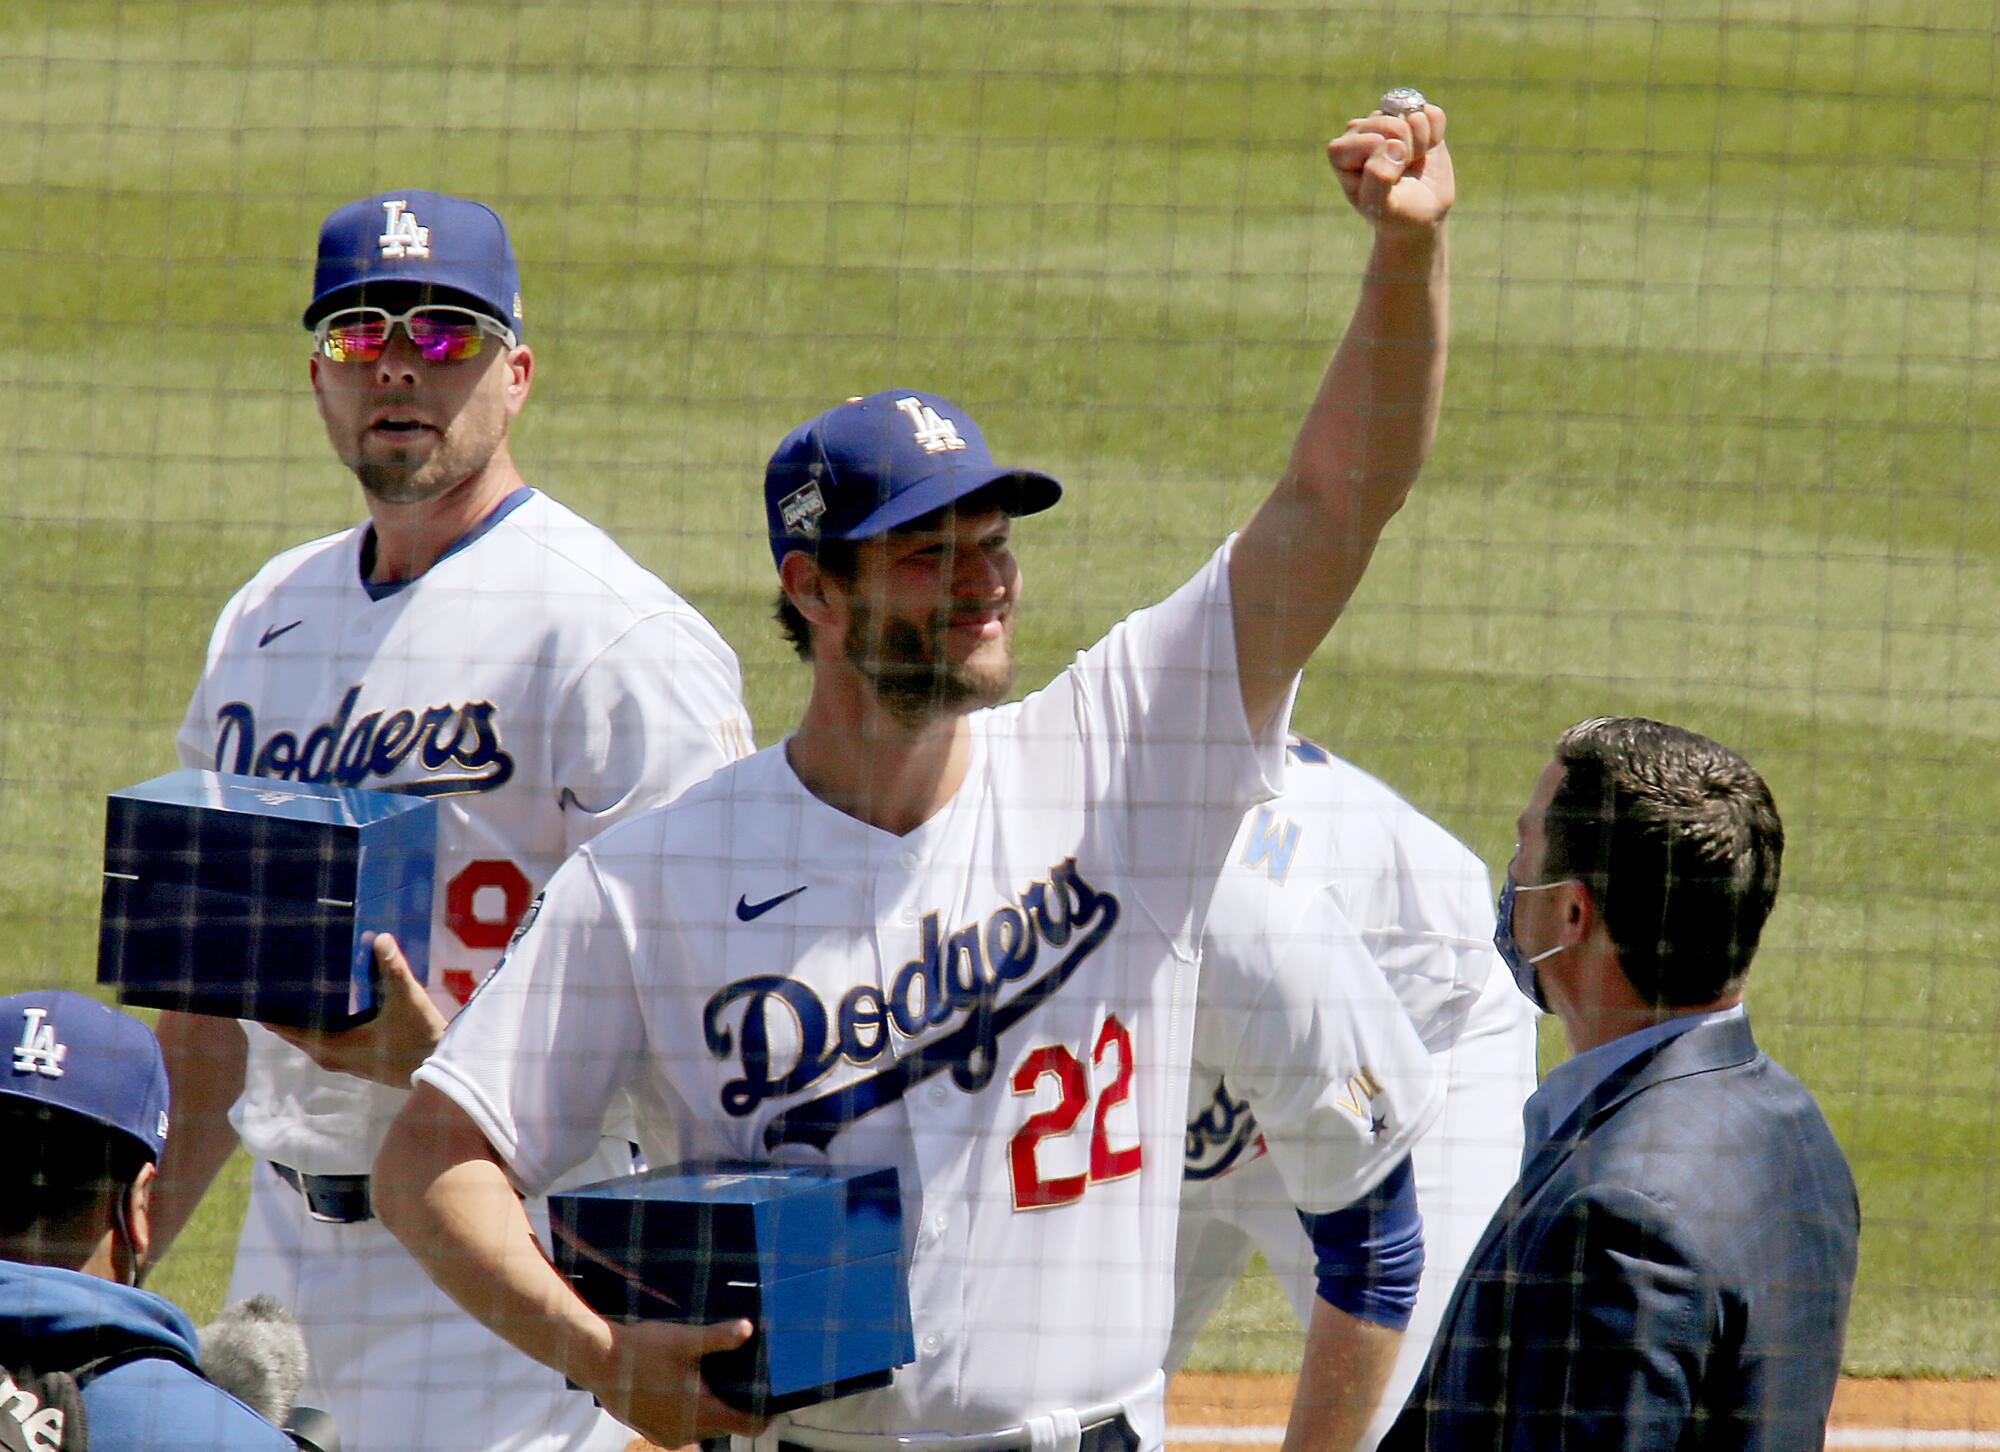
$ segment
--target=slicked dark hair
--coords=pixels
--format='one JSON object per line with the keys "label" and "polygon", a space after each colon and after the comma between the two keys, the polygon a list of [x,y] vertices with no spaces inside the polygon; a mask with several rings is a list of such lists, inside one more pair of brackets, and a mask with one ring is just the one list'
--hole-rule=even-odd
{"label": "slicked dark hair", "polygon": [[1673,1008],[1704,1004],[1741,987],[1778,892],[1784,835],[1774,798],[1758,773],[1739,754],[1695,732],[1643,718],[1593,718],[1567,729],[1557,742],[1555,758],[1565,771],[1546,814],[1545,880],[1576,878],[1589,888],[1628,978],[1648,1002]]}
{"label": "slicked dark hair", "polygon": [[[800,660],[809,662],[811,658],[811,624],[780,587],[777,595],[773,614],[785,639],[792,645]],[[823,572],[842,582],[852,582],[858,571],[858,543],[840,540],[822,540],[815,553],[816,561]]]}

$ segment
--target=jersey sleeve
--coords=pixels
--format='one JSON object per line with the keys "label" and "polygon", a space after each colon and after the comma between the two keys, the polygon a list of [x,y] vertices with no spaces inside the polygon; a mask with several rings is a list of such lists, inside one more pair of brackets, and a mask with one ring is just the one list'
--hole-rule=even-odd
{"label": "jersey sleeve", "polygon": [[655,613],[636,623],[580,669],[560,697],[553,729],[553,780],[561,798],[566,847],[570,852],[614,822],[670,800],[753,748],[737,658],[720,636],[694,611],[685,609]]}
{"label": "jersey sleeve", "polygon": [[617,1106],[643,1055],[644,1030],[634,978],[630,929],[611,897],[592,851],[588,847],[570,858],[554,875],[499,964],[449,1025],[446,1034],[412,1079],[434,1086],[474,1120],[524,1193],[539,1194],[596,1150],[608,1112]]}
{"label": "jersey sleeve", "polygon": [[1233,535],[1186,584],[1165,600],[1126,618],[1075,662],[1062,680],[1083,746],[1087,800],[1118,804],[1123,857],[1135,888],[1160,926],[1175,934],[1198,933],[1209,893],[1245,810],[1277,793],[1282,780],[1291,700],[1253,737],[1245,714],[1237,664],[1228,565]]}
{"label": "jersey sleeve", "polygon": [[1249,1103],[1295,1209],[1313,1215],[1342,1208],[1368,1192],[1401,1161],[1442,1110],[1446,1082],[1331,891],[1309,893],[1298,910],[1267,913],[1244,909],[1240,900],[1226,899],[1211,916],[1204,944],[1195,1031],[1195,1061],[1222,1074],[1230,1091]]}
{"label": "jersey sleeve", "polygon": [[211,689],[225,644],[242,608],[243,592],[239,591],[220,612],[206,649],[202,671],[192,692],[176,737],[177,764],[183,768],[216,769],[216,706]]}
{"label": "jersey sleeve", "polygon": [[1433,1054],[1455,1045],[1499,958],[1493,948],[1493,892],[1484,863],[1451,834],[1361,771],[1307,742],[1310,750],[1293,769],[1303,812],[1311,811],[1311,832],[1330,832],[1324,871],[1349,918]]}

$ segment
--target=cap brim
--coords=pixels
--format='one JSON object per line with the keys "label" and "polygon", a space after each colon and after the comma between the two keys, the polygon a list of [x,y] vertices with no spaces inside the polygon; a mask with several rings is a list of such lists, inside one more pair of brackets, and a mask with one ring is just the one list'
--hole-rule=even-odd
{"label": "cap brim", "polygon": [[850,541],[869,539],[911,523],[976,494],[992,491],[992,502],[1012,516],[1032,515],[1052,507],[1062,496],[1062,485],[1052,477],[1033,470],[986,468],[943,471],[900,493],[847,530],[828,533],[827,537]]}

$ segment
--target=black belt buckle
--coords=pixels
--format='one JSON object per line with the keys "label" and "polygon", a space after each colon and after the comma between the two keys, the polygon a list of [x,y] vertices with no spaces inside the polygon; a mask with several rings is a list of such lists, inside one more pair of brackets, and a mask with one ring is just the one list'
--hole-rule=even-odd
{"label": "black belt buckle", "polygon": [[366,1175],[306,1175],[278,1162],[269,1162],[278,1177],[304,1197],[310,1218],[321,1223],[342,1224],[362,1223],[373,1219],[369,1179]]}
{"label": "black belt buckle", "polygon": [[1114,1416],[1082,1428],[1080,1432],[1079,1452],[1139,1452],[1140,1438],[1121,1411]]}

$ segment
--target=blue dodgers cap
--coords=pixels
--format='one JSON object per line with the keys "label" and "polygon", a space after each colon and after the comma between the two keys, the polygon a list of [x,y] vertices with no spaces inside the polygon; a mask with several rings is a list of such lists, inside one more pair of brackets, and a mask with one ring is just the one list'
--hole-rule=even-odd
{"label": "blue dodgers cap", "polygon": [[320,232],[311,303],[301,318],[307,329],[355,290],[390,283],[424,285],[458,294],[508,325],[519,338],[524,330],[518,267],[504,223],[496,212],[483,204],[427,190],[407,189],[380,194],[341,206],[327,217]]}
{"label": "blue dodgers cap", "polygon": [[61,990],[45,990],[0,997],[0,1086],[0,1099],[23,1100],[78,1115],[138,1141],[157,1163],[168,1134],[169,1087],[162,1055],[154,1033],[140,1020],[80,994]]}
{"label": "blue dodgers cap", "polygon": [[796,549],[811,553],[822,539],[859,540],[880,535],[993,485],[1012,485],[1008,496],[998,501],[1010,514],[1023,515],[1045,510],[1061,499],[1061,484],[1045,473],[996,465],[976,424],[960,407],[938,396],[909,389],[892,389],[848,401],[791,430],[770,458],[766,478],[767,521],[774,562]]}

